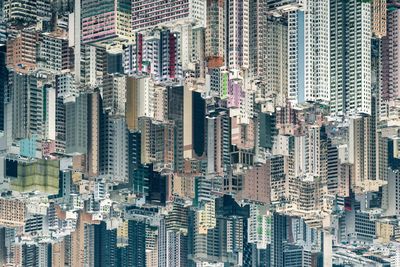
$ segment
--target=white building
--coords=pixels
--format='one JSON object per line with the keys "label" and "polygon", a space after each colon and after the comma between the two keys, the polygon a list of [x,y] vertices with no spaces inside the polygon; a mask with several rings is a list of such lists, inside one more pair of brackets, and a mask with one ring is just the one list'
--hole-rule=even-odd
{"label": "white building", "polygon": [[371,114],[371,9],[370,2],[354,0],[344,1],[335,0],[331,2],[331,8],[330,12],[331,16],[331,21],[330,25],[331,29],[331,57],[330,61],[331,69],[331,113],[339,115],[357,113]]}
{"label": "white building", "polygon": [[330,43],[329,1],[310,0],[301,9],[290,11],[288,15],[288,76],[288,98],[293,103],[303,103],[307,101],[317,101],[328,104],[330,99],[330,66],[329,68],[330,55],[329,51]]}
{"label": "white building", "polygon": [[56,140],[56,89],[52,88],[47,88],[46,92],[44,92],[45,96],[45,102],[44,104],[46,107],[44,114],[45,124],[44,135],[45,139]]}
{"label": "white building", "polygon": [[228,58],[228,66],[230,69],[239,70],[242,68],[248,68],[249,66],[249,0],[232,0],[228,2],[228,22],[227,29],[229,34],[228,39],[228,50],[227,54]]}

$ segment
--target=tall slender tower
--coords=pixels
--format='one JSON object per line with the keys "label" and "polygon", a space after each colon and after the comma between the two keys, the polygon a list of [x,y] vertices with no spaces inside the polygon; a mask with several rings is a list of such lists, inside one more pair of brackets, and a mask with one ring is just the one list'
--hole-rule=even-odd
{"label": "tall slender tower", "polygon": [[400,35],[399,31],[400,23],[400,8],[395,6],[394,6],[388,10],[387,17],[387,34],[382,40],[382,88],[381,92],[380,99],[383,103],[389,103],[396,99],[400,97],[400,83],[398,77],[400,77],[400,54],[398,48],[400,45]]}
{"label": "tall slender tower", "polygon": [[229,0],[227,8],[227,32],[226,34],[228,42],[227,43],[227,66],[231,69],[238,70],[242,68],[248,68],[249,66],[249,0]]}
{"label": "tall slender tower", "polygon": [[330,10],[331,18],[330,16],[331,37],[330,35],[331,46],[330,50],[331,54],[330,60],[331,72],[331,112],[336,115],[353,114],[371,114],[371,38],[372,34],[371,29],[371,5],[369,1],[365,1],[351,0],[347,1],[337,0],[330,0]]}
{"label": "tall slender tower", "polygon": [[296,103],[302,103],[308,101],[317,101],[328,104],[330,99],[329,91],[330,87],[329,50],[329,22],[329,5],[328,1],[323,1],[314,0],[309,1],[297,10],[288,12],[288,67],[289,71],[288,92],[288,97],[291,102]]}
{"label": "tall slender tower", "polygon": [[226,1],[222,0],[207,0],[207,7],[206,30],[205,49],[206,57],[208,61],[208,67],[220,67],[222,66],[226,56],[225,53],[225,26],[226,22],[225,17]]}

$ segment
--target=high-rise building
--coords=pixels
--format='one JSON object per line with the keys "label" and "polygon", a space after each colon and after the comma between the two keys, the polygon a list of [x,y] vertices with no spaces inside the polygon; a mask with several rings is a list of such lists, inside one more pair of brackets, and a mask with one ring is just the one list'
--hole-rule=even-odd
{"label": "high-rise building", "polygon": [[68,102],[65,104],[66,124],[66,153],[80,153],[84,154],[87,153],[87,133],[88,129],[87,128],[88,98],[88,94],[82,94],[76,98],[74,102]]}
{"label": "high-rise building", "polygon": [[265,44],[258,48],[260,49],[258,61],[258,71],[261,83],[256,94],[256,102],[263,103],[275,100],[276,105],[284,106],[288,92],[288,25],[287,19],[280,17],[273,17],[267,16],[266,29],[263,29],[265,37],[259,41]]}
{"label": "high-rise building", "polygon": [[284,266],[284,243],[287,238],[287,226],[288,220],[287,216],[278,214],[274,214],[273,216],[272,223],[272,235],[273,240],[271,244],[271,266],[277,267],[280,266]]}
{"label": "high-rise building", "polygon": [[141,78],[146,75],[153,75],[155,81],[161,83],[169,85],[175,83],[183,78],[182,75],[182,53],[188,53],[189,48],[182,49],[181,45],[182,41],[182,37],[180,32],[167,29],[160,29],[155,31],[149,32],[145,35],[140,33],[136,33],[136,43],[127,45],[124,50],[123,55],[124,73],[137,78]]}
{"label": "high-rise building", "polygon": [[0,104],[1,102],[0,109],[0,130],[4,131],[5,129],[5,103],[6,99],[5,98],[8,86],[8,80],[9,76],[8,71],[6,64],[6,54],[7,46],[5,45],[0,45]]}
{"label": "high-rise building", "polygon": [[27,74],[23,74],[15,72],[10,72],[9,80],[10,96],[10,102],[12,106],[12,138],[16,140],[25,138],[29,138],[33,135],[42,136],[43,132],[43,115],[42,111],[43,103],[43,90],[41,87],[41,82],[35,73]]}
{"label": "high-rise building", "polygon": [[267,22],[269,17],[267,13],[267,1],[249,1],[249,67],[249,76],[255,79],[259,79],[260,77],[264,77],[266,53],[267,33],[268,26]]}
{"label": "high-rise building", "polygon": [[127,82],[125,76],[117,74],[109,74],[104,77],[103,82],[103,107],[110,116],[122,116],[125,114],[126,92],[126,88]]}
{"label": "high-rise building", "polygon": [[[168,87],[168,119],[174,122],[174,160],[175,166],[173,167],[177,170],[183,170],[184,148],[185,145],[191,145],[190,142],[192,138],[192,119],[191,114],[187,114],[185,113],[187,105],[191,105],[191,92],[186,88],[182,86],[178,86],[174,87]],[[185,120],[186,115],[190,116]],[[189,125],[185,125],[188,121]]]}
{"label": "high-rise building", "polygon": [[38,20],[49,20],[51,17],[51,0],[18,0],[14,1],[10,0],[5,0],[3,8],[4,14],[4,18],[8,20],[15,21],[19,21],[17,20],[24,21],[31,23],[35,22]]}
{"label": "high-rise building", "polygon": [[388,1],[382,0],[373,0],[371,4],[372,12],[371,10],[372,20],[372,33],[374,37],[379,38],[386,36],[387,29],[386,26],[387,20],[387,16],[386,12],[387,8],[386,3]]}
{"label": "high-rise building", "polygon": [[305,266],[311,266],[311,251],[306,251],[303,247],[294,245],[286,245],[284,251],[284,265],[282,266]]}
{"label": "high-rise building", "polygon": [[228,114],[223,110],[211,114],[207,119],[207,160],[207,173],[220,175],[222,176],[224,169],[226,169],[230,163],[230,148],[231,142],[230,123],[230,119]]}
{"label": "high-rise building", "polygon": [[8,227],[24,226],[26,208],[25,203],[19,200],[8,199],[4,198],[0,198],[0,203],[2,207],[0,214],[0,225]]}
{"label": "high-rise building", "polygon": [[66,121],[65,112],[66,112],[64,103],[63,102],[63,98],[59,97],[56,97],[56,110],[55,114],[56,118],[56,123],[55,127],[56,129],[56,141],[55,139],[56,145],[56,151],[65,153],[66,141]]}
{"label": "high-rise building", "polygon": [[26,73],[32,70],[36,69],[37,65],[36,56],[37,58],[37,50],[36,46],[38,42],[39,38],[39,34],[35,30],[31,28],[25,28],[19,32],[15,38],[8,40],[7,45],[7,66],[19,72]]}
{"label": "high-rise building", "polygon": [[[189,154],[191,158],[196,157],[201,157],[205,154],[206,140],[206,126],[205,111],[206,113],[205,100],[201,96],[201,94],[197,92],[189,92],[191,91],[185,93],[192,93],[192,104],[186,102],[185,110],[192,109],[192,115],[190,119],[189,114],[183,118],[186,120],[191,120],[192,128],[192,145],[189,151],[192,152],[192,155]],[[191,98],[187,96],[186,101],[187,101]]]}
{"label": "high-rise building", "polygon": [[[176,151],[175,142],[176,128],[174,124],[169,122],[166,123],[154,121],[149,118],[145,117],[139,118],[138,127],[141,133],[141,156],[140,154],[141,163],[154,163],[155,169],[173,169],[176,163],[175,162],[177,158]],[[181,162],[184,161],[182,157]]]}
{"label": "high-rise building", "polygon": [[75,81],[74,76],[70,73],[66,72],[68,73],[63,73],[55,76],[55,84],[57,91],[57,97],[61,97],[63,101],[67,102],[75,97],[78,93],[78,91],[75,85]]}
{"label": "high-rise building", "polygon": [[354,165],[351,174],[353,187],[362,187],[367,185],[368,180],[377,180],[377,171],[376,160],[377,154],[376,148],[377,144],[376,135],[376,119],[372,116],[366,116],[362,117],[356,117],[350,118],[349,135],[349,162]]}
{"label": "high-rise building", "polygon": [[226,1],[222,0],[208,0],[207,3],[206,38],[205,49],[205,55],[207,59],[208,67],[210,68],[223,66],[226,59],[225,49],[226,43],[225,37],[226,35]]}
{"label": "high-rise building", "polygon": [[132,0],[132,27],[133,31],[137,31],[152,28],[161,25],[174,23],[178,24],[185,21],[190,22],[197,22],[201,25],[205,25],[205,1],[199,0],[174,0],[167,2],[160,0]]}
{"label": "high-rise building", "polygon": [[44,139],[48,140],[52,140],[55,141],[56,139],[56,119],[57,121],[56,112],[57,105],[56,102],[56,89],[51,87],[50,85],[45,85],[43,89],[43,104],[45,108],[43,112],[44,127],[43,131],[43,135]]}
{"label": "high-rise building", "polygon": [[400,24],[400,8],[393,7],[395,8],[390,8],[387,12],[387,32],[386,36],[382,38],[382,90],[380,93],[380,97],[381,105],[388,105],[392,106],[395,104],[392,102],[400,96],[400,84],[397,78],[400,72],[400,54],[396,48],[400,43],[400,35],[397,29]]}
{"label": "high-rise building", "polygon": [[88,133],[87,140],[87,171],[89,176],[98,176],[100,169],[100,145],[102,144],[100,138],[101,122],[101,118],[103,110],[101,97],[99,92],[93,92],[88,95],[87,126]]}
{"label": "high-rise building", "polygon": [[244,68],[249,68],[249,36],[250,32],[249,17],[249,0],[231,0],[227,2],[227,6],[226,11],[227,15],[226,33],[227,31],[226,46],[226,58],[226,64],[230,69],[238,71]]}
{"label": "high-rise building", "polygon": [[344,2],[337,0],[330,0],[330,62],[331,82],[330,97],[331,103],[330,107],[333,114],[341,115],[355,113],[371,114],[371,38],[372,34],[371,29],[371,5],[369,1],[360,1],[352,0]]}
{"label": "high-rise building", "polygon": [[129,220],[128,225],[128,246],[121,249],[121,266],[146,266],[146,222],[137,220]]}
{"label": "high-rise building", "polygon": [[[155,112],[154,99],[155,95],[153,82],[149,78],[126,78],[127,83],[126,92],[126,103],[125,114],[128,127],[129,130],[138,130],[138,119],[141,117],[153,118],[155,116]],[[160,103],[159,108],[166,108],[165,103]],[[163,122],[163,119],[159,120]]]}
{"label": "high-rise building", "polygon": [[108,229],[106,222],[102,222],[98,225],[95,225],[94,228],[94,266],[98,267],[105,266],[118,266],[119,264],[118,252],[117,243],[117,229]]}
{"label": "high-rise building", "polygon": [[[81,5],[81,11],[82,43],[87,44],[96,43],[106,45],[116,41],[130,40],[132,38],[131,27],[131,13],[132,3],[128,0],[107,0],[103,1],[95,0],[82,0]],[[74,23],[80,23],[78,20]]]}
{"label": "high-rise building", "polygon": [[166,258],[166,265],[162,265],[162,264],[159,266],[175,266],[179,267],[188,266],[187,262],[188,258],[187,253],[187,245],[188,239],[187,235],[181,232],[170,231],[166,231],[166,251],[167,249]]}
{"label": "high-rise building", "polygon": [[264,203],[269,203],[271,200],[271,191],[270,187],[271,183],[271,169],[270,160],[265,164],[260,164],[260,166],[254,166],[245,172],[243,180],[242,190],[238,194],[237,198],[253,202]]}
{"label": "high-rise building", "polygon": [[45,33],[41,34],[40,39],[38,58],[38,63],[40,67],[49,71],[56,72],[60,72],[64,70],[71,69],[73,60],[73,54],[71,49],[68,45],[68,39],[67,32],[61,31],[55,31],[57,32]]}
{"label": "high-rise building", "polygon": [[142,161],[141,160],[141,133],[138,131],[129,131],[128,134],[128,167],[129,183],[131,187],[132,185],[132,181],[133,173],[140,165]]}
{"label": "high-rise building", "polygon": [[125,118],[114,118],[104,115],[101,120],[100,132],[99,155],[99,160],[98,164],[99,168],[99,174],[111,178],[112,181],[128,182],[128,145],[127,147],[128,132],[126,126]]}
{"label": "high-rise building", "polygon": [[329,10],[329,1],[308,1],[301,9],[288,12],[288,63],[288,99],[294,103],[302,103],[308,101],[316,101],[329,104],[330,98],[330,70],[329,66],[330,58],[330,45],[329,41],[330,37],[329,27],[330,23]]}

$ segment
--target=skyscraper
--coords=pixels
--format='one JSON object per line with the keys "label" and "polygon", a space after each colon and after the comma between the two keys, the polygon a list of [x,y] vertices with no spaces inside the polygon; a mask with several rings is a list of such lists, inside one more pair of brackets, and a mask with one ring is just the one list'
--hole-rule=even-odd
{"label": "skyscraper", "polygon": [[12,106],[12,136],[14,140],[29,138],[34,135],[42,136],[43,130],[43,113],[40,111],[43,105],[43,91],[41,87],[41,83],[35,73],[25,74],[14,72],[11,72],[9,77],[10,97],[10,102]]}
{"label": "skyscraper", "polygon": [[227,2],[227,10],[226,8],[227,16],[226,35],[227,39],[226,48],[227,46],[226,55],[226,65],[233,70],[239,71],[242,67],[245,69],[249,67],[249,0],[231,0]]}
{"label": "skyscraper", "polygon": [[225,45],[226,15],[226,1],[222,0],[207,0],[207,19],[205,51],[205,55],[208,61],[208,65],[210,68],[215,67],[221,67],[226,59],[225,49]]}
{"label": "skyscraper", "polygon": [[330,22],[329,13],[329,5],[328,1],[309,1],[301,8],[295,11],[288,12],[288,64],[289,76],[288,83],[288,99],[294,103],[303,103],[307,101],[317,101],[328,104],[330,100],[330,71],[329,66],[330,58],[329,41],[330,37],[329,26]]}
{"label": "skyscraper", "polygon": [[400,36],[398,30],[400,23],[400,9],[394,5],[387,11],[387,32],[386,36],[382,38],[382,90],[380,93],[381,105],[388,105],[388,110],[386,114],[381,114],[383,115],[390,116],[390,110],[394,105],[394,100],[400,96],[400,84],[397,77],[399,76],[400,70],[400,56],[398,50],[394,47],[397,47],[400,43]]}
{"label": "skyscraper", "polygon": [[76,98],[74,102],[67,102],[65,106],[66,108],[66,153],[87,153],[87,127],[88,99],[87,101],[88,95],[84,94]]}
{"label": "skyscraper", "polygon": [[351,114],[371,114],[371,38],[372,34],[371,29],[371,4],[366,1],[362,1],[352,0],[348,1],[330,0],[330,47],[331,85],[330,94],[331,104],[330,103],[331,113],[338,115]]}

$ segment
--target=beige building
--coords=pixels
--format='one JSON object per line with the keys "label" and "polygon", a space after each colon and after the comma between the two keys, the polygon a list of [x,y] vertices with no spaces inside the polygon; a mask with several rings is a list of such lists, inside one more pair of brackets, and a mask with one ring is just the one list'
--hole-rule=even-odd
{"label": "beige building", "polygon": [[117,247],[124,247],[128,246],[128,221],[123,221],[117,228]]}
{"label": "beige building", "polygon": [[355,188],[362,189],[368,180],[377,180],[377,171],[376,160],[377,156],[376,123],[372,116],[358,116],[350,118],[349,133],[349,163],[354,164],[351,173],[351,182],[353,189]]}
{"label": "beige building", "polygon": [[60,241],[60,242],[53,244],[52,245],[52,254],[51,261],[52,259],[51,266],[57,267],[61,267],[65,266],[65,243],[64,241]]}
{"label": "beige building", "polygon": [[173,176],[173,193],[183,198],[194,198],[194,184],[195,178],[191,175],[179,174],[177,174]]}
{"label": "beige building", "polygon": [[11,227],[15,227],[22,226],[24,225],[25,217],[26,207],[25,203],[19,200],[13,199],[8,199],[0,198],[0,225],[2,226]]}
{"label": "beige building", "polygon": [[387,0],[373,0],[371,5],[372,9],[371,8],[372,14],[372,33],[375,37],[380,38],[386,36],[386,24],[387,20],[386,11],[387,7],[386,4]]}
{"label": "beige building", "polygon": [[376,222],[376,234],[378,241],[378,242],[386,244],[390,242],[392,237],[394,234],[394,226],[388,222]]}
{"label": "beige building", "polygon": [[[126,80],[126,103],[125,114],[128,127],[129,130],[138,130],[138,118],[143,117],[154,118],[155,111],[155,107],[154,103],[156,99],[156,104],[164,104],[162,103],[157,103],[158,98],[162,98],[163,97],[158,97],[155,99],[154,82],[149,78],[141,78],[137,79],[129,77]],[[161,117],[162,117],[162,114],[156,114]],[[160,95],[163,96],[163,94]]]}

